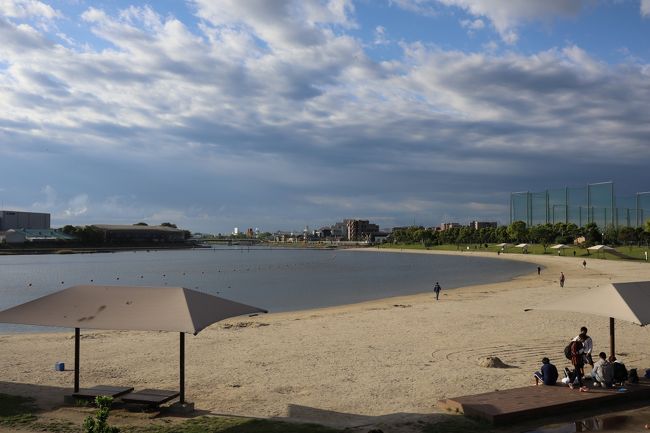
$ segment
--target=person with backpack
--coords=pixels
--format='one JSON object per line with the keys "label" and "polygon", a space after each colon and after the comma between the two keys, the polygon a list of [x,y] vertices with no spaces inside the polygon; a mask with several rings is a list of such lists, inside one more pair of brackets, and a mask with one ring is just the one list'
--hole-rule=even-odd
{"label": "person with backpack", "polygon": [[587,392],[588,388],[584,386],[582,381],[584,364],[583,351],[583,343],[579,340],[575,340],[570,342],[569,346],[565,350],[565,355],[568,355],[574,368],[573,373],[569,376],[571,380],[568,384],[572,390],[575,384],[580,387],[580,391]]}
{"label": "person with backpack", "polygon": [[[580,334],[574,337],[573,341],[581,341],[583,348],[583,354],[584,360],[583,364],[589,364],[593,370],[594,362],[592,356],[593,345],[593,341],[591,337],[587,334],[588,330],[584,325],[580,330]],[[584,374],[584,368],[583,370],[583,376]]]}

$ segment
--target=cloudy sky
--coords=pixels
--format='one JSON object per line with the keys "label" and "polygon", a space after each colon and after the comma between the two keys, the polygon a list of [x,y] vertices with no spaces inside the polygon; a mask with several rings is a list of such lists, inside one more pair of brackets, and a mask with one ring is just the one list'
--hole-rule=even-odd
{"label": "cloudy sky", "polygon": [[650,0],[212,0],[100,1],[78,0],[0,0],[0,208],[51,212],[53,225],[171,221],[191,230],[218,233],[251,226],[270,231],[316,227],[349,217],[369,219],[385,227],[410,224],[436,225],[443,221],[497,220],[508,224],[509,192],[613,180],[620,196],[650,190]]}

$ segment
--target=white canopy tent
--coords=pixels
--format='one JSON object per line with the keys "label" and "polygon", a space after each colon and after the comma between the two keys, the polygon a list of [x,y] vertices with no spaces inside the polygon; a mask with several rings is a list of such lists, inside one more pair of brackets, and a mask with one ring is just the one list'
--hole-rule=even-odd
{"label": "white canopy tent", "polygon": [[605,245],[597,245],[587,248],[588,250],[593,251],[609,251],[614,250],[616,249]]}
{"label": "white canopy tent", "polygon": [[549,248],[557,250],[559,255],[563,254],[562,253],[562,250],[566,249],[570,249],[571,247],[567,245],[563,244],[558,244],[551,247]]}

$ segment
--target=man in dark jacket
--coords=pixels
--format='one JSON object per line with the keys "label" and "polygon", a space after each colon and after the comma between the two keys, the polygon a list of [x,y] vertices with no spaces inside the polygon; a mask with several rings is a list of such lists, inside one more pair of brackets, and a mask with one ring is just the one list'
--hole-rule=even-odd
{"label": "man in dark jacket", "polygon": [[550,361],[548,357],[544,357],[542,360],[542,365],[540,371],[534,373],[536,385],[539,385],[540,380],[544,385],[555,385],[557,381],[558,377],[558,373],[557,369]]}

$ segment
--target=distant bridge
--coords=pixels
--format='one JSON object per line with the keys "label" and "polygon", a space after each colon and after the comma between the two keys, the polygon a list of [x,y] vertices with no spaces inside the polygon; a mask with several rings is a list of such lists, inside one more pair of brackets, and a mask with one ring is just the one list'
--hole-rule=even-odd
{"label": "distant bridge", "polygon": [[265,241],[257,239],[252,239],[230,238],[221,238],[219,239],[215,239],[203,240],[202,242],[209,244],[226,245],[237,245],[250,246],[259,244]]}

